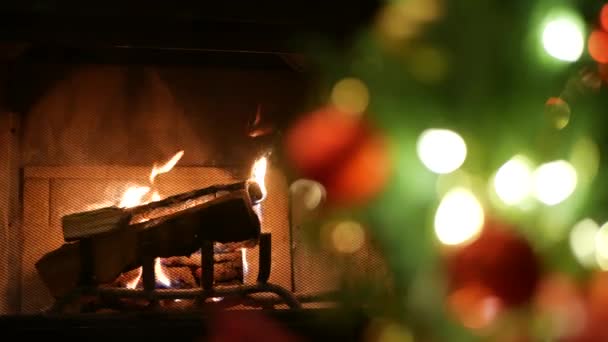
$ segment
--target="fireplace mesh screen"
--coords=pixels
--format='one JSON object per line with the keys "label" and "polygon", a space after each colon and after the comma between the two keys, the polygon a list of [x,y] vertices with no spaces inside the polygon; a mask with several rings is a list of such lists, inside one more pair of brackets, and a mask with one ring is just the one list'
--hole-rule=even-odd
{"label": "fireplace mesh screen", "polygon": [[[37,312],[46,309],[53,303],[53,299],[37,274],[35,264],[43,255],[61,246],[63,238],[60,220],[63,215],[110,205],[116,205],[121,193],[129,186],[136,184],[145,184],[149,168],[135,167],[33,167],[25,169],[23,208],[23,228],[24,240],[22,261],[21,294],[21,310],[25,313]],[[262,231],[272,233],[272,269],[270,281],[287,288],[291,288],[291,273],[289,241],[289,230],[286,181],[278,170],[270,169],[267,175],[268,196],[262,205]],[[207,167],[178,167],[158,179],[159,194],[164,197],[217,184],[225,184],[238,181],[230,172],[219,168]],[[257,272],[257,248],[251,248],[247,254],[249,270],[244,279],[246,283],[254,282]],[[222,227],[208,227],[208,229],[222,229]]]}

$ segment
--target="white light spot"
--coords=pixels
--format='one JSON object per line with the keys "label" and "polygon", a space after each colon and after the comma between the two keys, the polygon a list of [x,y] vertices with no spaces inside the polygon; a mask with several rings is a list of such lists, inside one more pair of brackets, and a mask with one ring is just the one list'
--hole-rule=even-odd
{"label": "white light spot", "polygon": [[600,228],[598,224],[594,221],[592,219],[586,218],[576,224],[572,229],[570,233],[570,247],[575,257],[581,265],[588,267],[592,267],[596,265],[596,236]]}
{"label": "white light spot", "polygon": [[484,212],[482,206],[474,195],[468,190],[464,188],[455,188],[447,193],[442,199],[436,212],[434,224],[437,237],[443,244],[450,245],[456,245],[464,243],[476,237],[481,231],[484,221]]}
{"label": "white light spot", "polygon": [[608,222],[603,224],[597,232],[595,236],[595,249],[596,261],[599,267],[603,270],[608,270]]}
{"label": "white light spot", "polygon": [[467,154],[467,150],[465,142],[463,138],[455,132],[445,129],[427,129],[420,136],[417,143],[417,152],[420,159],[425,166],[432,171],[439,174],[443,174],[452,172],[459,168],[464,163]]}
{"label": "white light spot", "polygon": [[519,203],[529,196],[532,190],[532,171],[531,163],[525,158],[521,156],[515,156],[504,164],[499,169],[494,177],[494,188],[499,198],[507,205],[514,205]]}
{"label": "white light spot", "polygon": [[546,163],[538,167],[534,173],[534,194],[538,200],[547,205],[555,205],[567,199],[575,190],[577,183],[577,174],[575,169],[569,162],[562,160],[558,160],[552,162]]}
{"label": "white light spot", "polygon": [[584,49],[584,35],[582,27],[577,22],[574,18],[566,17],[561,17],[548,22],[543,29],[542,38],[543,47],[548,54],[557,59],[564,61],[572,62],[579,59]]}

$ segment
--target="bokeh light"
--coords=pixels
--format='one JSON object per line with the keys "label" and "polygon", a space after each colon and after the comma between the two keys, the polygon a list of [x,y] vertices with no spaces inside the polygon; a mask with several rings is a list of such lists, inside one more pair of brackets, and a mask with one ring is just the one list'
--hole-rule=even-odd
{"label": "bokeh light", "polygon": [[590,268],[596,266],[596,235],[600,227],[596,222],[588,218],[586,218],[575,224],[570,232],[569,243],[573,254],[579,263],[584,266]]}
{"label": "bokeh light", "polygon": [[369,91],[365,84],[360,80],[356,78],[344,78],[336,83],[333,88],[331,94],[331,100],[334,106],[345,113],[353,113],[355,114],[364,112],[369,104]]}
{"label": "bokeh light", "polygon": [[334,250],[340,253],[348,254],[352,254],[358,251],[362,248],[365,241],[365,233],[364,229],[360,223],[353,221],[344,221],[335,225],[331,231],[331,243]]}
{"label": "bokeh light", "polygon": [[313,180],[307,179],[299,179],[290,184],[290,191],[292,196],[298,198],[300,203],[302,203],[307,210],[315,210],[322,204],[326,197],[326,191],[322,184]]}
{"label": "bokeh light", "polygon": [[472,283],[468,285],[458,289],[451,293],[448,298],[448,305],[450,310],[464,326],[470,329],[481,329],[486,328],[496,320],[501,310],[501,302],[499,298],[494,295],[491,291],[479,284]]}
{"label": "bokeh light", "polygon": [[596,261],[599,267],[603,270],[608,270],[608,223],[604,223],[597,232],[595,236],[595,251]]}
{"label": "bokeh light", "polygon": [[533,174],[534,180],[534,193],[536,198],[544,204],[552,206],[564,201],[574,192],[577,184],[577,174],[575,169],[569,162],[562,160],[558,160],[543,164],[536,169]]}
{"label": "bokeh light", "polygon": [[547,22],[543,28],[542,37],[542,43],[546,52],[553,57],[560,60],[572,62],[579,59],[584,49],[584,33],[583,28],[579,21],[574,16],[570,15],[557,17]]}
{"label": "bokeh light", "polygon": [[569,106],[567,102],[562,99],[558,97],[551,97],[546,101],[545,106],[545,114],[550,123],[557,129],[560,130],[566,127],[570,120],[571,111]]}
{"label": "bokeh light", "polygon": [[590,137],[582,137],[575,143],[572,149],[571,155],[569,159],[570,161],[577,171],[578,179],[580,183],[589,182],[593,180],[597,174],[599,168],[600,156],[600,151],[598,146]]}
{"label": "bokeh light", "polygon": [[484,222],[484,212],[482,206],[472,192],[465,188],[457,187],[447,193],[441,201],[436,212],[434,223],[436,235],[440,242],[447,245],[455,245],[462,244],[473,239],[480,233]]}
{"label": "bokeh light", "polygon": [[413,50],[408,59],[408,70],[417,81],[430,84],[436,83],[442,80],[445,76],[447,72],[447,64],[445,56],[443,52],[436,48],[428,46],[429,47],[419,47]]}
{"label": "bokeh light", "polygon": [[603,31],[599,30],[594,30],[590,35],[588,41],[588,49],[589,53],[594,60],[600,63],[608,63],[608,32]]}
{"label": "bokeh light", "polygon": [[459,168],[465,161],[467,153],[467,148],[464,140],[460,135],[453,131],[445,129],[428,129],[423,132],[418,139],[417,144],[417,152],[420,159],[425,166],[431,171],[439,174],[443,174],[452,172]]}
{"label": "bokeh light", "polygon": [[495,191],[501,201],[508,205],[514,205],[519,203],[528,197],[532,190],[533,185],[532,176],[533,171],[530,160],[522,156],[517,155],[501,166],[495,174],[493,183]]}
{"label": "bokeh light", "polygon": [[364,342],[413,342],[415,341],[413,336],[409,329],[403,325],[397,322],[379,319],[374,319],[366,329],[365,334]]}
{"label": "bokeh light", "polygon": [[603,29],[603,30],[608,31],[608,4],[605,4],[602,8],[600,12],[600,23]]}

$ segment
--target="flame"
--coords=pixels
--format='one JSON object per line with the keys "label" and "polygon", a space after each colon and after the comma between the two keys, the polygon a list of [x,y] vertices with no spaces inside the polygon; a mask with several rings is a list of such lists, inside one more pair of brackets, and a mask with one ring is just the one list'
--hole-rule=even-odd
{"label": "flame", "polygon": [[173,168],[182,157],[184,154],[184,150],[177,152],[171,159],[161,166],[153,165],[153,167],[149,177],[150,183],[153,184],[156,177],[158,175],[171,171]]}
{"label": "flame", "polygon": [[123,208],[127,208],[134,207],[138,205],[142,204],[144,196],[150,191],[150,187],[146,186],[131,186],[124,192],[121,200],[119,206]]}
{"label": "flame", "polygon": [[243,277],[246,277],[248,273],[248,269],[249,267],[247,259],[247,249],[245,248],[241,248],[242,261],[243,273]]}
{"label": "flame", "polygon": [[131,281],[127,283],[125,287],[131,289],[135,289],[137,286],[141,278],[142,274],[142,267],[139,267],[138,270],[137,276]]}
{"label": "flame", "polygon": [[251,174],[251,178],[259,185],[262,193],[262,199],[266,198],[267,190],[265,184],[265,176],[266,174],[268,161],[266,155],[256,160],[252,168]]}
{"label": "flame", "polygon": [[156,277],[156,281],[162,284],[167,287],[171,287],[171,281],[168,276],[164,273],[163,266],[162,266],[160,258],[156,258],[155,261],[155,265],[154,269]]}
{"label": "flame", "polygon": [[[183,150],[177,153],[173,156],[164,164],[160,166],[153,165],[149,178],[150,186],[131,186],[124,192],[118,207],[128,208],[147,203],[161,200],[162,198],[160,194],[157,190],[153,190],[155,180],[157,175],[170,172],[184,154]],[[156,281],[169,288],[171,284],[170,278],[165,274],[160,258],[156,258],[155,261],[154,272],[156,276]],[[126,287],[132,289],[136,288],[142,276],[142,269],[140,266],[137,276],[131,281],[126,284]]]}

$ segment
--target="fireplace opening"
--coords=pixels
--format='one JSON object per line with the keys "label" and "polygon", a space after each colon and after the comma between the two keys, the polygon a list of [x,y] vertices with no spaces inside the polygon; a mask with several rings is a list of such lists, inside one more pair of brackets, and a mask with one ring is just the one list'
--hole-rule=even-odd
{"label": "fireplace opening", "polygon": [[[307,231],[299,225],[305,215],[314,215],[316,208],[322,206],[323,194],[297,194],[303,180],[291,179],[279,156],[279,143],[285,124],[305,108],[310,100],[311,75],[304,72],[302,56],[287,54],[260,54],[120,48],[81,48],[38,46],[20,47],[6,74],[0,123],[3,156],[0,160],[4,194],[5,252],[0,258],[7,266],[0,269],[0,287],[6,295],[0,300],[2,314],[120,313],[149,311],[186,312],[210,308],[287,310],[332,307],[343,269],[334,264],[326,252],[309,249],[305,243]],[[347,271],[365,274],[378,268],[379,257],[367,246],[357,255],[361,268]]]}

